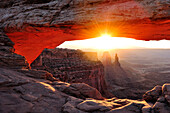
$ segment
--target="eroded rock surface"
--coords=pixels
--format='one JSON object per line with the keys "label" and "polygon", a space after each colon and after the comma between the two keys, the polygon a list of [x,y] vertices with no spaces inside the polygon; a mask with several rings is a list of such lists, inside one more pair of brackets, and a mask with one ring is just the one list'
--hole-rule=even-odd
{"label": "eroded rock surface", "polygon": [[59,80],[71,83],[85,83],[97,89],[103,94],[109,96],[109,95],[107,92],[107,87],[105,83],[104,74],[104,68],[102,63],[98,60],[97,55],[96,53],[89,53],[83,52],[80,50],[75,50],[67,49],[58,48],[54,49],[45,49],[37,58],[31,65],[32,69],[46,70],[54,75],[54,77],[59,79]]}
{"label": "eroded rock surface", "polygon": [[90,0],[86,1],[82,0],[64,0],[60,1],[56,0],[29,0],[1,0],[0,3],[1,4],[0,9],[0,27],[5,30],[5,31],[10,38],[15,44],[16,53],[25,56],[30,64],[41,52],[45,48],[53,48],[57,46],[67,40],[72,40],[92,38],[96,37],[101,35],[104,30],[116,37],[126,37],[139,39],[144,40],[151,40],[170,39],[169,22],[170,15],[169,6],[169,0]]}
{"label": "eroded rock surface", "polygon": [[147,92],[143,95],[144,100],[151,102],[156,102],[159,97],[162,93],[162,87],[160,86],[155,86],[153,89]]}
{"label": "eroded rock surface", "polygon": [[[34,75],[37,76],[38,72],[41,76],[42,72],[37,70],[36,74],[34,69],[33,71],[30,69],[25,70],[27,69],[22,70],[27,74],[25,74],[19,70],[15,70],[0,68],[0,94],[1,98],[0,105],[0,112],[3,113],[11,113],[9,112],[18,113],[54,113],[108,113],[112,112],[115,113],[119,112],[122,113],[126,113],[130,111],[130,113],[137,113],[141,110],[142,106],[146,105],[148,104],[143,101],[136,101],[125,99],[119,99],[115,98],[109,99],[104,99],[101,95],[97,90],[98,89],[93,88],[86,84],[82,83],[77,83],[71,84],[64,82],[59,81],[47,80],[43,78],[35,78]],[[29,72],[29,77],[28,75]]]}
{"label": "eroded rock surface", "polygon": [[169,113],[170,111],[170,85],[168,82],[166,85],[165,83],[162,87],[160,86],[156,86],[151,90],[147,92],[143,95],[144,101],[145,99],[148,103],[149,102],[153,103],[153,106],[151,106],[142,110],[146,111],[147,109],[147,112],[145,113],[151,113],[151,111],[155,113]]}
{"label": "eroded rock surface", "polygon": [[24,56],[19,55],[14,53],[15,50],[13,46],[14,46],[14,44],[3,31],[4,30],[0,30],[0,67],[4,67],[18,69],[25,68],[29,68],[29,65]]}
{"label": "eroded rock surface", "polygon": [[100,100],[105,98],[101,95],[101,94],[97,89],[90,86],[84,83],[75,83],[71,84],[64,82],[59,81],[57,82],[52,83],[53,86],[60,91],[65,92],[67,94],[75,96],[75,97],[84,99],[89,98],[99,99]]}
{"label": "eroded rock surface", "polygon": [[[153,107],[149,106],[145,101],[138,101],[126,99],[118,99],[116,98],[106,99],[102,96],[98,90],[86,84],[82,83],[72,83],[72,84],[64,82],[59,81],[55,78],[54,78],[52,74],[46,71],[42,70],[31,69],[11,68],[9,64],[9,67],[0,67],[0,95],[1,99],[0,104],[0,112],[3,113],[142,113],[151,113],[150,111],[154,111],[152,113],[168,113],[169,107],[169,84],[164,84],[162,91],[162,97],[158,98],[158,100]],[[3,58],[7,54],[2,54]],[[19,66],[16,62],[15,66]],[[12,55],[12,52],[7,53]]]}

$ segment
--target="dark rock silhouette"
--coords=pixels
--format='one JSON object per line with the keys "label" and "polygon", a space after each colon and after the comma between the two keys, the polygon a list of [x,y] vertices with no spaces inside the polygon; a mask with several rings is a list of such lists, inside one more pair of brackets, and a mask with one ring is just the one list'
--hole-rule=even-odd
{"label": "dark rock silhouette", "polygon": [[115,59],[114,64],[115,66],[119,66],[120,67],[119,59],[117,53],[115,55]]}

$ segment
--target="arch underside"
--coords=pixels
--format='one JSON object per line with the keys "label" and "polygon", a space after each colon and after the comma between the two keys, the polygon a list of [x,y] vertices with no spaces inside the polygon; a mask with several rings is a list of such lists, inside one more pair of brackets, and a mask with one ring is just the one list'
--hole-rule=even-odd
{"label": "arch underside", "polygon": [[133,38],[139,40],[161,40],[163,39],[170,40],[170,28],[169,30],[170,23],[169,6],[169,2],[160,0],[155,1],[151,0],[122,0],[112,1],[106,0],[84,1],[69,0],[63,1],[55,1],[51,0],[45,1],[34,1],[24,2],[20,0],[16,1],[11,0],[10,4],[5,4],[5,2],[1,5],[0,14],[2,15],[0,18],[0,28],[2,28],[8,36],[15,44],[15,52],[24,56],[25,56],[30,64],[41,52],[45,48],[54,48],[56,47],[65,41],[72,40],[79,40],[97,37],[106,32],[110,34],[114,37],[122,37]]}

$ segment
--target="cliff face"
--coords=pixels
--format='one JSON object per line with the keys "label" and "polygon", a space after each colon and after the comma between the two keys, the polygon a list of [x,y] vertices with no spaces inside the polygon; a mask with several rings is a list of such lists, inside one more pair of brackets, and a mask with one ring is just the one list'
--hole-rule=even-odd
{"label": "cliff face", "polygon": [[10,38],[15,44],[16,53],[20,54],[26,57],[26,58],[30,64],[41,52],[45,48],[54,48],[60,44],[67,40],[72,40],[92,38],[102,35],[102,31],[107,31],[111,34],[116,37],[127,37],[144,40],[151,40],[170,39],[169,22],[169,16],[170,18],[169,9],[169,0],[60,0],[62,1],[54,0],[0,0],[0,28],[4,29],[7,34]]}
{"label": "cliff face", "polygon": [[55,49],[45,49],[31,65],[31,66],[33,69],[37,69],[46,70],[54,75],[54,76],[62,81],[68,82],[71,83],[84,83],[88,84],[93,87],[98,89],[102,94],[104,94],[107,88],[105,84],[104,73],[104,68],[102,63],[98,60],[97,55],[96,53],[89,53],[83,52],[79,50],[74,50],[57,48]]}
{"label": "cliff face", "polygon": [[[30,69],[20,70],[16,70],[0,68],[0,94],[1,98],[0,105],[0,109],[1,113],[8,113],[12,112],[19,113],[39,113],[37,112],[46,113],[151,113],[148,111],[152,111],[152,113],[168,113],[169,107],[168,108],[169,99],[167,98],[155,105],[157,107],[153,107],[149,105],[144,101],[131,100],[127,99],[116,99],[118,98],[105,99],[101,96],[100,92],[94,88],[86,84],[82,83],[74,83],[70,84],[65,82],[57,81],[52,81],[44,78],[43,76],[46,76],[46,72],[39,71]],[[163,91],[169,96],[169,89],[167,89],[170,85],[166,85],[167,88]],[[165,102],[168,100],[168,103]]]}
{"label": "cliff face", "polygon": [[12,68],[14,69],[29,68],[29,65],[24,56],[19,55],[14,53],[15,51],[14,47],[13,49],[14,44],[2,30],[0,30],[0,67]]}
{"label": "cliff face", "polygon": [[[46,71],[33,69],[24,69],[28,67],[28,64],[23,56],[13,53],[14,49],[13,46],[14,44],[1,30],[0,35],[0,59],[1,63],[0,68],[0,112],[3,113],[40,113],[38,112],[45,113],[152,113],[169,113],[170,107],[169,108],[170,100],[170,84],[165,84],[162,88],[159,86],[149,91],[143,96],[146,101],[156,102],[152,107],[144,101],[131,100],[127,99],[116,99],[118,98],[105,99],[98,90],[84,83],[74,83],[70,84],[65,82],[59,81],[54,78],[52,74]],[[77,55],[74,51],[71,56],[81,56],[81,54]],[[58,58],[62,58],[64,54],[59,54]],[[48,56],[48,54],[45,55]]]}

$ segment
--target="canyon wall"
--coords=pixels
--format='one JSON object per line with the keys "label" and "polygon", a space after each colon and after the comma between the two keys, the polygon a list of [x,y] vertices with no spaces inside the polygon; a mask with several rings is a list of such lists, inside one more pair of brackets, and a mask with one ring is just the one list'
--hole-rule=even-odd
{"label": "canyon wall", "polygon": [[14,46],[13,48],[14,44],[4,32],[3,30],[0,30],[0,67],[8,68],[17,69],[23,68],[24,69],[29,68],[29,65],[27,61],[24,56],[19,55],[14,53],[15,51]]}
{"label": "canyon wall", "polygon": [[[3,113],[169,113],[170,109],[169,105],[170,103],[170,84],[165,84],[161,87],[162,86],[157,86],[153,89],[149,91],[143,96],[146,101],[142,101],[126,99],[119,99],[115,97],[108,99],[104,98],[98,90],[84,83],[68,83],[57,80],[52,74],[46,71],[42,70],[30,69],[26,69],[29,67],[27,62],[23,56],[13,53],[14,49],[13,47],[14,43],[8,38],[3,31],[0,31],[0,91],[0,95],[1,99],[0,104],[0,112]],[[59,54],[59,58],[63,57],[63,54]],[[80,55],[72,54],[75,57]],[[149,104],[146,102],[151,102],[154,104]],[[46,54],[47,56],[50,54]]]}
{"label": "canyon wall", "polygon": [[143,40],[151,40],[170,39],[170,34],[169,25],[170,21],[169,0],[60,0],[62,1],[54,0],[4,0],[0,0],[0,28],[5,30],[5,32],[15,44],[16,53],[25,56],[30,64],[41,52],[45,48],[54,48],[60,44],[67,40],[78,40],[97,37],[106,32],[116,37],[126,37],[138,39]]}
{"label": "canyon wall", "polygon": [[72,83],[85,83],[97,89],[103,94],[107,93],[107,88],[105,83],[104,74],[104,69],[103,64],[99,61],[97,57],[97,53],[89,52],[83,52],[80,50],[64,49],[60,48],[56,48],[54,49],[44,49],[43,51],[31,65],[31,68],[34,69],[45,70],[53,74],[54,77],[57,78],[62,81]]}

